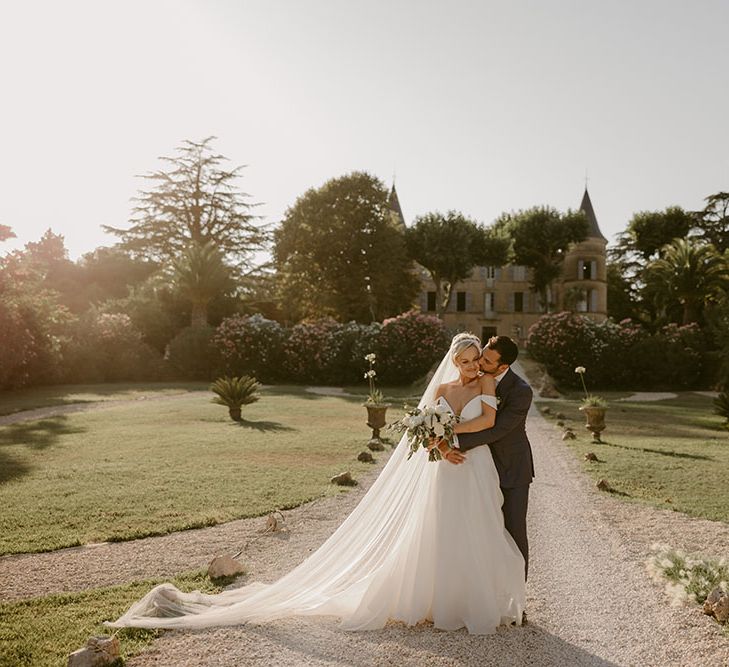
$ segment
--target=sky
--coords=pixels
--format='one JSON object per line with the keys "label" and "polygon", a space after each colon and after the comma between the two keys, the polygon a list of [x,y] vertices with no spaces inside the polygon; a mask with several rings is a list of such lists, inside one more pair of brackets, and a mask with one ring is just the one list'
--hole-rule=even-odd
{"label": "sky", "polygon": [[729,3],[724,0],[485,0],[436,2],[425,0],[196,0],[52,1],[16,0],[0,4],[0,224],[10,225],[19,237],[3,244],[0,253],[38,239],[48,227],[64,236],[71,258],[115,241],[100,225],[127,226],[132,198],[145,183],[139,176],[152,170],[184,140],[216,136],[215,149],[243,168],[240,184],[265,222],[275,223],[305,190],[352,171],[365,170],[396,186],[407,224],[426,212],[454,209],[488,225],[503,212],[547,204],[562,210],[579,207],[586,180],[601,230],[612,241],[636,212],[678,205],[694,211],[708,194],[729,189],[729,47]]}

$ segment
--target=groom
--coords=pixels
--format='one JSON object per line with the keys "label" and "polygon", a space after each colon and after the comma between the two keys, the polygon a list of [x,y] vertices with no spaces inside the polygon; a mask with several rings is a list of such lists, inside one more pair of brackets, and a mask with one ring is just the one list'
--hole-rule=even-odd
{"label": "groom", "polygon": [[482,353],[479,366],[484,373],[493,376],[496,382],[496,395],[499,402],[494,426],[490,429],[472,433],[460,433],[455,442],[457,448],[446,452],[445,459],[457,465],[465,460],[464,453],[473,448],[486,444],[490,446],[495,465],[499,474],[501,490],[504,498],[503,511],[506,529],[513,537],[525,560],[525,579],[528,572],[528,545],[526,519],[529,489],[534,473],[531,447],[525,429],[526,418],[532,401],[532,391],[529,385],[509,368],[518,356],[518,346],[507,335],[490,338]]}

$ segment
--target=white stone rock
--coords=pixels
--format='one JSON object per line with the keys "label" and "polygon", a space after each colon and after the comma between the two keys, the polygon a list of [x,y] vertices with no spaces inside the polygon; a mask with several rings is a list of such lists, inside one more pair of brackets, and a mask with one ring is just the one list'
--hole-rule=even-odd
{"label": "white stone rock", "polygon": [[68,660],[68,667],[102,667],[113,663],[120,658],[120,648],[119,641],[116,637],[102,636],[96,636],[89,639],[85,647],[70,654]]}

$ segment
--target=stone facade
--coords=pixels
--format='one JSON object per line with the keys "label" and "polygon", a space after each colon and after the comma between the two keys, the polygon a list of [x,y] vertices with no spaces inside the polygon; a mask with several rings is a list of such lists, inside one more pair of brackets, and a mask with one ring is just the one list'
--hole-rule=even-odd
{"label": "stone facade", "polygon": [[[468,280],[459,283],[454,287],[449,306],[443,317],[446,324],[454,330],[471,331],[485,340],[494,335],[508,335],[521,344],[525,344],[529,329],[544,312],[537,294],[531,290],[529,283],[530,273],[525,266],[508,265],[501,267],[476,267]],[[573,246],[564,258],[562,278],[554,284],[551,296],[554,312],[569,310],[583,313],[598,320],[607,318],[606,239],[601,232],[587,190],[585,191],[580,208],[587,216],[590,227],[586,240]],[[420,297],[420,307],[423,312],[435,313],[435,286],[426,270],[421,269],[422,291]]]}

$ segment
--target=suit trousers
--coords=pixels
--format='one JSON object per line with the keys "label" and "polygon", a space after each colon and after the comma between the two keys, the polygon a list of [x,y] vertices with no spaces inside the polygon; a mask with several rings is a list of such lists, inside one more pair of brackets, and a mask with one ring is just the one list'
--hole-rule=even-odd
{"label": "suit trousers", "polygon": [[529,485],[519,486],[520,487],[509,488],[501,487],[504,500],[502,508],[506,528],[513,538],[522,554],[525,562],[525,581],[528,574],[529,551],[527,533],[527,525],[526,521],[528,505]]}

